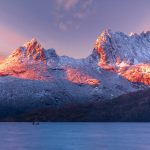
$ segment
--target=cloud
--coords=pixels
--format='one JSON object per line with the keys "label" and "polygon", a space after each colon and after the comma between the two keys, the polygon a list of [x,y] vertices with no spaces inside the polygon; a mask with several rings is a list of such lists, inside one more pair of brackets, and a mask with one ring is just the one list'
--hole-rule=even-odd
{"label": "cloud", "polygon": [[82,3],[82,8],[85,9],[87,9],[93,2],[93,0],[85,0],[83,4]]}
{"label": "cloud", "polygon": [[87,17],[90,13],[92,6],[92,4],[94,0],[62,0],[55,0],[56,7],[55,11],[56,25],[60,31],[65,32],[71,30],[78,30],[80,28],[80,24],[81,24],[83,19]]}
{"label": "cloud", "polygon": [[78,4],[79,0],[56,0],[57,3],[59,7],[63,7],[64,9],[68,11],[72,8],[76,6]]}
{"label": "cloud", "polygon": [[68,27],[67,29],[67,24],[66,24],[62,22],[60,22],[58,26],[59,26],[59,29],[63,32],[67,31]]}
{"label": "cloud", "polygon": [[83,19],[86,15],[86,13],[84,12],[76,12],[75,14],[74,12],[74,17],[79,19]]}
{"label": "cloud", "polygon": [[88,16],[89,12],[90,14],[90,9],[92,5],[93,1],[94,0],[85,0],[84,2],[80,3],[80,9],[77,11],[73,13],[75,14],[73,14],[76,18],[81,19],[86,18],[84,17]]}

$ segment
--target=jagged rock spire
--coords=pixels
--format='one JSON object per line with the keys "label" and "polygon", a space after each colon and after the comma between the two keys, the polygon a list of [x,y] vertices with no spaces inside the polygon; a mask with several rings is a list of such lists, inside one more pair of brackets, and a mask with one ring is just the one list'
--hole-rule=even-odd
{"label": "jagged rock spire", "polygon": [[41,45],[37,40],[36,38],[32,38],[31,40],[25,43],[21,49],[23,52],[25,57],[28,57],[28,59],[40,60],[44,60],[45,58],[44,49]]}
{"label": "jagged rock spire", "polygon": [[32,46],[34,48],[41,47],[41,45],[37,40],[36,38],[32,38],[30,41],[26,42],[23,46],[27,48],[28,48]]}

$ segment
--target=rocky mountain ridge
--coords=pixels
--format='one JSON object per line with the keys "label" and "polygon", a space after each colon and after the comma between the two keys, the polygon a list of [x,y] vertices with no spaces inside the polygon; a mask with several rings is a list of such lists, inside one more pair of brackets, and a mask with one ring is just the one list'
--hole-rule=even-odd
{"label": "rocky mountain ridge", "polygon": [[[114,33],[110,30],[104,30],[96,41],[94,47],[92,54],[85,58],[81,59],[76,59],[65,56],[58,56],[54,49],[44,49],[35,38],[25,44],[17,49],[0,64],[0,108],[2,108],[0,112],[1,116],[8,116],[11,114],[15,115],[29,112],[35,110],[49,108],[57,109],[60,108],[69,107],[73,105],[82,105],[92,103],[96,103],[104,101],[108,102],[119,97],[133,93],[135,93],[149,89],[150,81],[150,32],[142,33],[140,35],[134,34],[128,36],[121,32],[116,32]],[[9,114],[9,109],[11,113]]]}

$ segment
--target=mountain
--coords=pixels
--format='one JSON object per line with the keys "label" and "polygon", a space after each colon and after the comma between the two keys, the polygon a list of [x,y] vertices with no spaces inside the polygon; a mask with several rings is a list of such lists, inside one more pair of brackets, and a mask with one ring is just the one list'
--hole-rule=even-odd
{"label": "mountain", "polygon": [[[76,59],[65,56],[58,56],[54,49],[45,50],[35,38],[25,44],[17,49],[0,64],[0,110],[0,120],[15,120],[30,121],[36,118],[45,121],[61,121],[89,121],[101,121],[114,120],[124,120],[124,115],[119,119],[117,114],[116,117],[110,117],[114,112],[122,114],[129,110],[125,106],[131,104],[130,110],[131,109],[138,105],[141,103],[142,99],[145,101],[150,99],[149,93],[150,77],[150,32],[144,32],[140,34],[136,34],[126,35],[121,32],[116,32],[114,33],[110,30],[105,30],[100,35],[95,42],[92,54],[85,58],[81,59]],[[113,107],[115,109],[123,108],[124,112],[120,111],[111,111]],[[138,102],[134,100],[135,96]],[[104,109],[107,105],[108,109]],[[137,96],[136,95],[140,95],[140,94],[144,96]],[[120,106],[122,102],[124,105]],[[127,104],[125,105],[125,100]]]}
{"label": "mountain", "polygon": [[150,85],[150,36],[150,32],[142,33],[139,35],[135,34],[131,34],[130,36],[125,35],[124,33],[118,32],[114,33],[113,34],[111,30],[105,30],[99,37],[96,42],[95,47],[96,50],[100,57],[99,66],[104,69],[111,70],[122,76],[132,82],[140,82],[145,84]]}

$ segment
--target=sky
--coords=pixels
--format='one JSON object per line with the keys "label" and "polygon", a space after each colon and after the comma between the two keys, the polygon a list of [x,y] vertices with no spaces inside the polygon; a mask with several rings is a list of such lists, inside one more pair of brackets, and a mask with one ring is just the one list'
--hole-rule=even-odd
{"label": "sky", "polygon": [[125,32],[127,35],[131,32],[135,32],[140,33],[140,32],[150,30],[150,16],[149,18],[150,10],[149,8],[150,4],[150,0],[84,0],[0,0],[0,56],[5,56],[10,54],[12,50],[17,48],[34,37],[41,43],[44,48],[54,48],[59,55],[67,55],[76,58],[80,58],[88,56],[92,52],[93,46],[97,38],[104,29],[111,28],[114,32],[117,31]]}

